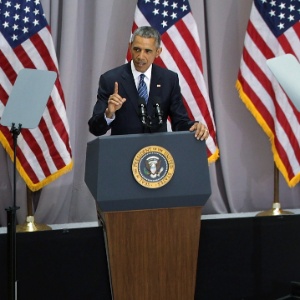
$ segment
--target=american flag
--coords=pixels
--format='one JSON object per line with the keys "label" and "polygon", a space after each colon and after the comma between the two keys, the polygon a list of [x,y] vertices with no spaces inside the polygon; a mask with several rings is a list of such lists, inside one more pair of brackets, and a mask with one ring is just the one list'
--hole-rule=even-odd
{"label": "american flag", "polygon": [[[0,0],[0,117],[1,117],[19,71],[25,68],[54,71],[58,73],[58,65],[50,29],[46,20],[39,0]],[[38,190],[73,168],[72,156],[69,138],[69,127],[66,112],[64,95],[60,81],[58,76],[38,127],[34,129],[22,129],[17,141],[17,169],[28,187],[33,191]],[[13,141],[10,128],[0,125],[0,141],[13,161]]]}
{"label": "american flag", "polygon": [[[201,53],[199,37],[197,26],[192,14],[190,6],[187,0],[180,0],[172,2],[165,0],[138,0],[132,29],[132,33],[137,27],[146,26],[152,26],[160,32],[162,40],[162,53],[155,63],[163,67],[165,67],[178,73],[183,100],[191,119],[200,121],[208,127],[210,135],[206,142],[209,162],[217,160],[219,153],[216,141],[216,130],[209,98],[203,74],[202,58]],[[130,61],[130,55],[128,51],[127,60]]]}
{"label": "american flag", "polygon": [[300,114],[296,109],[266,65],[266,60],[278,56],[289,53],[300,59],[300,25],[299,21],[300,15],[300,2],[293,0],[283,0],[279,1],[271,0],[255,0],[253,3],[244,43],[244,47],[236,85],[242,100],[266,133],[270,140],[275,163],[290,187],[296,186],[300,179],[300,130],[299,126]]}

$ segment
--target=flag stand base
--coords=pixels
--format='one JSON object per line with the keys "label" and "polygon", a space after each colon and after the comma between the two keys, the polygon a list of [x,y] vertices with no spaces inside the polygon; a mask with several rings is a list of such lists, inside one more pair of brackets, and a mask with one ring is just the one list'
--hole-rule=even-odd
{"label": "flag stand base", "polygon": [[287,215],[292,215],[293,213],[291,212],[282,210],[281,207],[280,203],[276,202],[278,203],[273,203],[273,205],[272,209],[258,213],[256,216],[270,216]]}
{"label": "flag stand base", "polygon": [[269,216],[288,215],[293,215],[293,213],[288,211],[285,211],[281,209],[281,205],[279,201],[279,171],[274,162],[274,199],[272,207],[272,209],[258,213],[256,216]]}
{"label": "flag stand base", "polygon": [[33,203],[35,202],[37,206],[38,199],[41,191],[41,190],[34,192],[30,190],[28,186],[27,187],[27,215],[25,224],[19,225],[16,226],[16,231],[19,232],[27,232],[44,231],[51,230],[53,229],[49,226],[44,224],[39,224],[35,223],[34,218],[34,212]]}
{"label": "flag stand base", "polygon": [[53,229],[49,226],[44,224],[38,224],[34,222],[34,216],[27,216],[25,224],[21,225],[17,225],[16,230],[16,232],[27,232],[44,231],[51,230]]}

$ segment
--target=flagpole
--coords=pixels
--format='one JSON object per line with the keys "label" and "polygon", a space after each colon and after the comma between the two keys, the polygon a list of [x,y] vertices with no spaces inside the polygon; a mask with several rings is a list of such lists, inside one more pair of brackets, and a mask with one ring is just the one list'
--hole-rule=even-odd
{"label": "flagpole", "polygon": [[256,216],[272,216],[285,215],[289,215],[294,214],[291,212],[282,210],[281,207],[281,205],[279,199],[279,171],[274,161],[274,198],[273,202],[272,209],[258,213]]}
{"label": "flagpole", "polygon": [[[204,11],[204,23],[205,29],[204,27],[205,35],[205,39],[206,57],[207,70],[208,88],[209,97],[210,99],[212,98],[213,100],[213,95],[212,84],[210,84],[212,81],[211,69],[210,50],[210,45],[208,37],[208,32],[207,13],[207,5],[206,0],[203,1]],[[212,101],[211,106],[211,107],[214,112],[214,104]]]}
{"label": "flagpole", "polygon": [[16,231],[19,232],[29,232],[42,231],[51,230],[53,229],[49,226],[45,224],[39,224],[35,223],[34,216],[33,206],[34,196],[36,192],[31,191],[27,185],[27,215],[25,224],[21,225],[17,225]]}

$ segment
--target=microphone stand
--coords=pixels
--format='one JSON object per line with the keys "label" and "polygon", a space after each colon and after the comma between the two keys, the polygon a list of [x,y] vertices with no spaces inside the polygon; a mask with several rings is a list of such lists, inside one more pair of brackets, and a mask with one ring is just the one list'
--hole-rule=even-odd
{"label": "microphone stand", "polygon": [[154,105],[155,111],[156,111],[156,115],[158,119],[159,123],[158,121],[158,125],[162,125],[163,122],[162,117],[162,112],[160,108],[160,106],[158,102],[157,101]]}
{"label": "microphone stand", "polygon": [[16,128],[14,123],[12,123],[12,127],[10,132],[12,133],[13,138],[14,160],[13,184],[13,206],[6,209],[7,213],[7,236],[8,244],[7,242],[8,260],[8,299],[13,300],[17,299],[17,294],[16,289],[17,291],[16,270],[16,211],[20,208],[16,206],[16,160],[17,142],[17,138],[21,131],[21,124]]}
{"label": "microphone stand", "polygon": [[142,124],[144,128],[144,131],[146,128],[150,129],[154,129],[160,127],[163,123],[163,118],[162,120],[163,113],[160,108],[160,105],[158,101],[157,100],[153,106],[155,110],[155,119],[156,117],[158,121],[157,124],[153,125],[152,117],[151,117],[147,114],[146,105],[144,98],[140,97],[139,97],[138,101],[139,103],[138,108],[139,106],[140,113],[139,115],[141,119]]}

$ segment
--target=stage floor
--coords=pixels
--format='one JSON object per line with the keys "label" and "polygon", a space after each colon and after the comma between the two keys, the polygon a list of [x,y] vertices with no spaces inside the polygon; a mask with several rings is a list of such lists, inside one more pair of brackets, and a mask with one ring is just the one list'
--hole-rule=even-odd
{"label": "stage floor", "polygon": [[[195,299],[204,300],[232,300],[236,299],[253,300],[272,300],[282,298],[290,293],[290,285],[292,281],[300,282],[300,210],[289,210],[295,214],[269,217],[255,217],[257,213],[249,213],[218,215],[202,215],[198,263],[197,280]],[[108,271],[103,232],[102,228],[97,222],[85,223],[50,225],[53,230],[49,231],[17,234],[17,266],[18,300],[49,300],[76,300],[111,299]],[[6,228],[1,227],[0,232],[0,265],[7,267]],[[0,299],[7,299],[7,270],[3,266],[0,271]]]}

